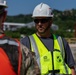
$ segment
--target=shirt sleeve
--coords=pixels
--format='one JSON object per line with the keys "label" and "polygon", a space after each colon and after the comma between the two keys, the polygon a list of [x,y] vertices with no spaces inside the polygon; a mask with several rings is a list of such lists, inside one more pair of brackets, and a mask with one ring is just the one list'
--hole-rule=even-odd
{"label": "shirt sleeve", "polygon": [[29,49],[31,49],[30,38],[29,40],[28,36],[25,37],[21,39],[20,40],[21,43]]}
{"label": "shirt sleeve", "polygon": [[71,48],[70,47],[66,40],[63,38],[62,37],[63,40],[65,52],[65,61],[68,66],[71,67],[75,66],[75,62],[74,59]]}

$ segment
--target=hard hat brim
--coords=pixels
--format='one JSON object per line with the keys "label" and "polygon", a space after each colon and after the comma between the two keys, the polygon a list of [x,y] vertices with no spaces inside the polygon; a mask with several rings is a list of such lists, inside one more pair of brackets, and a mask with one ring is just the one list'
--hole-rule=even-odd
{"label": "hard hat brim", "polygon": [[42,15],[38,15],[37,17],[37,15],[33,15],[32,18],[39,17],[52,17],[55,15],[47,16],[43,15],[43,16]]}
{"label": "hard hat brim", "polygon": [[8,7],[8,6],[0,3],[0,6],[2,6],[6,8]]}

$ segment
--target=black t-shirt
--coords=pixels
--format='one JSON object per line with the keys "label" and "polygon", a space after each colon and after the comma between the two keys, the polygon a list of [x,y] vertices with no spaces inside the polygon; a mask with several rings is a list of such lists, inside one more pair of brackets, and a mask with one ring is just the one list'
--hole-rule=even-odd
{"label": "black t-shirt", "polygon": [[[75,62],[70,48],[68,44],[64,38],[62,38],[64,46],[65,52],[65,58],[66,56],[65,61],[67,63],[69,67],[73,67],[75,64]],[[45,46],[49,51],[53,51],[54,47],[54,43],[53,36],[47,38],[41,37],[38,38],[43,42],[43,43]],[[30,43],[30,41],[28,37],[26,35],[26,37],[21,39],[21,43],[30,49],[31,49],[30,46],[31,48]]]}

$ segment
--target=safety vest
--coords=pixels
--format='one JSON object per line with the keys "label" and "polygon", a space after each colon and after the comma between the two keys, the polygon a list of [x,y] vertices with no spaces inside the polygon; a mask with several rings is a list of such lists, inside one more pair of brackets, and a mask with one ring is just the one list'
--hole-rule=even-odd
{"label": "safety vest", "polygon": [[54,42],[54,50],[53,51],[49,51],[40,40],[36,34],[32,34],[34,35],[29,36],[31,44],[31,48],[33,52],[34,51],[36,55],[36,59],[39,66],[41,70],[41,75],[45,75],[54,74],[52,75],[58,74],[62,74],[60,75],[65,74],[70,75],[71,73],[71,71],[67,64],[66,64],[64,60],[65,58],[65,54],[64,50],[65,52],[64,48],[61,37],[59,35],[58,38],[54,35],[53,34]]}
{"label": "safety vest", "polygon": [[[3,34],[4,35],[0,35],[0,75],[20,75],[21,59],[21,54],[20,49],[20,45],[19,41],[12,39],[8,37]],[[18,57],[18,69],[17,73],[15,72],[12,64],[11,61],[15,61],[13,59],[13,55],[11,60],[10,58],[12,54],[11,55],[11,51],[15,53],[18,49],[18,54],[19,52]],[[16,51],[16,49],[17,49],[17,50]]]}

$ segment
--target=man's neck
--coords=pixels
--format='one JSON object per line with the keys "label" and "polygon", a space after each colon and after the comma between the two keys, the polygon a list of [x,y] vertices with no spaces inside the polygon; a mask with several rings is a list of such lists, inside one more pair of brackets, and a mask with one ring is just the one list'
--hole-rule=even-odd
{"label": "man's neck", "polygon": [[51,33],[44,34],[36,33],[39,37],[43,37],[47,38],[51,36]]}

